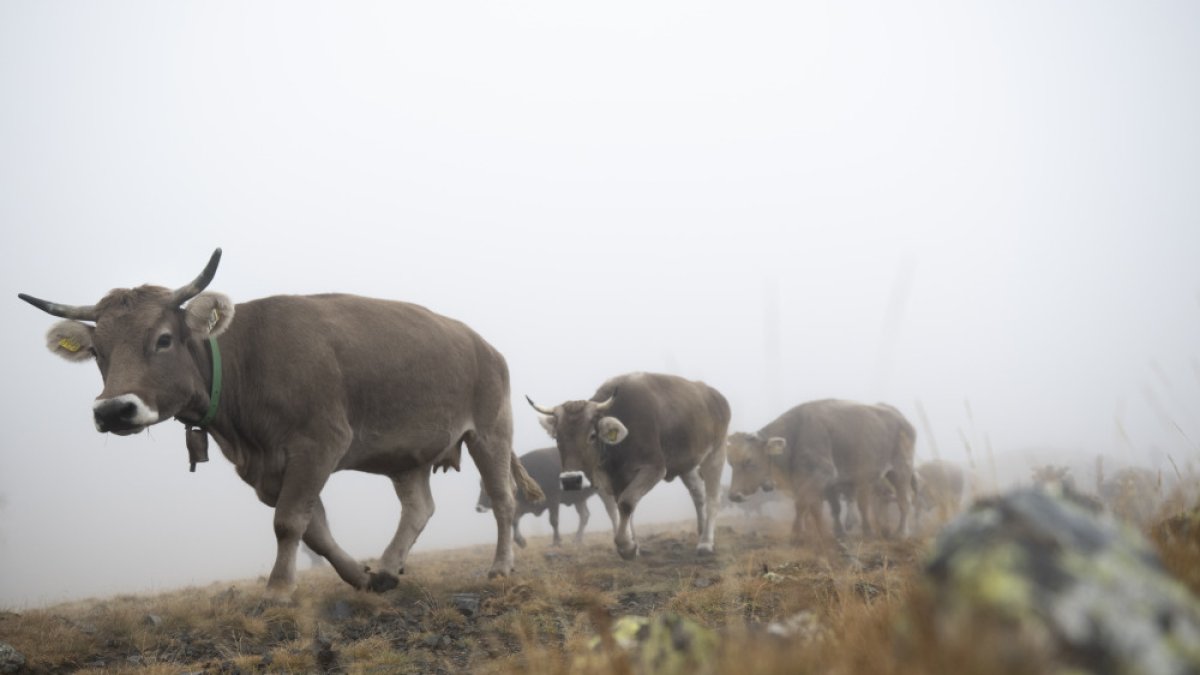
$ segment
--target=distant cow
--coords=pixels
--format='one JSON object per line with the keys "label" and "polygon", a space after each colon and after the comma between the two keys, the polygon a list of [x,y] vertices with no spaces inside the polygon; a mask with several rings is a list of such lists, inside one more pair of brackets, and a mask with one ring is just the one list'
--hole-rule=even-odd
{"label": "distant cow", "polygon": [[725,398],[715,389],[703,383],[663,374],[637,373],[615,377],[602,384],[590,400],[572,400],[550,408],[528,402],[542,415],[541,424],[556,441],[562,462],[561,482],[565,491],[583,488],[585,479],[596,486],[602,499],[616,504],[620,515],[614,542],[619,554],[628,561],[639,553],[632,522],[633,511],[641,498],[661,480],[671,481],[678,475],[687,488],[696,507],[699,537],[697,554],[711,554],[714,549],[714,534],[721,475],[725,459],[724,441],[730,419],[730,408]]}
{"label": "distant cow", "polygon": [[939,520],[945,521],[960,509],[965,492],[966,483],[964,471],[960,466],[950,461],[937,459],[925,462],[916,467],[917,479],[917,489],[914,501],[917,512],[937,511]]}
{"label": "distant cow", "polygon": [[798,541],[806,514],[812,519],[819,532],[823,533],[822,502],[829,502],[837,535],[843,535],[839,494],[848,490],[854,495],[866,535],[877,530],[874,526],[876,482],[886,477],[897,494],[900,513],[899,532],[906,533],[912,477],[915,429],[896,409],[886,405],[870,405],[830,399],[810,402],[794,407],[756,433],[735,433],[728,438],[728,454],[732,472],[731,499],[744,498],[760,489],[773,490],[777,484],[790,492],[795,502],[796,515],[792,535]]}
{"label": "distant cow", "polygon": [[774,503],[785,499],[779,492],[766,492],[760,491],[744,497],[735,502],[730,497],[728,486],[721,486],[721,509],[736,508],[743,517],[760,516],[764,515],[764,508]]}
{"label": "distant cow", "polygon": [[[70,361],[96,360],[105,386],[91,408],[97,430],[126,436],[173,417],[187,425],[193,460],[207,460],[203,447],[210,434],[262,502],[273,508],[278,553],[266,586],[273,595],[289,592],[294,584],[297,550],[301,539],[331,563],[341,578],[354,587],[382,591],[396,586],[410,548],[434,511],[429,478],[434,467],[458,467],[464,442],[496,507],[497,547],[490,575],[507,575],[512,569],[513,480],[531,496],[541,493],[512,453],[508,370],[503,356],[466,325],[411,304],[345,295],[275,296],[235,305],[223,294],[201,293],[215,275],[221,252],[218,248],[195,281],[175,291],[155,286],[112,290],[93,306],[66,306],[22,295],[18,297],[48,313],[68,320],[53,325],[46,337],[50,351]],[[368,572],[336,543],[330,533],[320,493],[332,472],[349,468],[390,477],[403,508],[399,525],[375,572]]]}
{"label": "distant cow", "polygon": [[[559,529],[559,505],[575,507],[579,517],[579,525],[575,537],[576,544],[581,541],[590,516],[587,500],[597,492],[594,487],[573,491],[563,491],[560,484],[561,464],[558,448],[550,447],[529,452],[521,456],[520,461],[532,479],[537,482],[545,496],[543,500],[535,502],[529,500],[522,495],[517,495],[517,504],[513,522],[514,543],[523,548],[527,545],[519,530],[519,521],[523,515],[531,513],[536,517],[549,509],[549,518],[553,531],[553,546],[561,545]],[[491,501],[485,489],[481,489],[476,506],[477,512],[483,513],[491,509]],[[615,529],[618,518],[614,507],[608,513]],[[607,510],[613,502],[609,501],[604,503]]]}

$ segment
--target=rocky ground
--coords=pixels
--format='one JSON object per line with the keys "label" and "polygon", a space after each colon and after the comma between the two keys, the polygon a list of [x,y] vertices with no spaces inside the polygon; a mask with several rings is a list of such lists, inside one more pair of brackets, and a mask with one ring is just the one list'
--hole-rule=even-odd
{"label": "rocky ground", "polygon": [[[890,540],[848,539],[842,546],[789,545],[788,524],[724,514],[717,534],[718,555],[699,559],[694,554],[696,537],[689,524],[642,529],[643,557],[630,563],[618,559],[607,532],[594,532],[579,546],[550,547],[548,539],[534,538],[518,555],[516,575],[499,581],[485,578],[493,547],[485,546],[413,555],[398,588],[381,595],[353,591],[326,569],[305,571],[291,603],[266,602],[263,578],[150,596],[123,596],[21,612],[0,612],[0,640],[25,659],[7,666],[0,648],[0,672],[254,673],[259,672],[545,672],[768,673],[810,670],[853,672],[1044,672],[1056,659],[1053,648],[1033,650],[1027,659],[992,661],[988,633],[968,633],[951,643],[937,627],[938,596],[925,569],[935,557],[931,537]],[[1200,560],[1200,541],[1176,538],[1165,553],[1170,566],[1186,570]],[[1196,586],[1182,596],[1194,604]]]}

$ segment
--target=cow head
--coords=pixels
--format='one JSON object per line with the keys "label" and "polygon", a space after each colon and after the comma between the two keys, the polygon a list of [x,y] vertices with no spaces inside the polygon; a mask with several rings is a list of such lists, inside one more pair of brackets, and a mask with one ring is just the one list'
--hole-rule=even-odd
{"label": "cow head", "polygon": [[234,308],[228,297],[215,293],[201,293],[214,277],[221,251],[217,249],[201,274],[193,282],[176,290],[147,285],[132,289],[114,289],[92,306],[66,306],[19,294],[21,299],[50,314],[67,319],[52,326],[47,334],[47,347],[54,353],[72,362],[96,360],[105,387],[92,406],[97,431],[128,435],[182,413],[203,412],[208,403],[208,388],[205,377],[209,362],[202,342],[223,332],[233,319]]}
{"label": "cow head", "polygon": [[615,391],[606,401],[568,401],[552,408],[539,406],[526,396],[530,404],[541,415],[540,422],[549,435],[556,440],[562,463],[560,479],[563,490],[578,490],[588,486],[584,480],[591,481],[605,447],[619,445],[628,435],[628,429],[618,418],[606,414],[612,407],[616,397]]}
{"label": "cow head", "polygon": [[760,489],[766,492],[772,491],[775,487],[772,477],[772,458],[785,455],[787,440],[779,437],[765,438],[757,434],[739,432],[731,435],[727,441],[727,458],[732,470],[730,493],[730,499],[735,502],[739,502]]}

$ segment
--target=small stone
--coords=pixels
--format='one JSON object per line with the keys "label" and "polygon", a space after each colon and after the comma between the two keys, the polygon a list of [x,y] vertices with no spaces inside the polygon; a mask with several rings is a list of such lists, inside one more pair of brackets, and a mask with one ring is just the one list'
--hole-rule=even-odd
{"label": "small stone", "polygon": [[134,665],[139,665],[143,662],[143,658],[139,655],[131,655],[126,659],[129,664]]}
{"label": "small stone", "polygon": [[161,626],[163,620],[161,616],[153,614],[147,614],[143,619],[143,623],[150,626],[157,627]]}
{"label": "small stone", "polygon": [[431,649],[436,648],[442,640],[442,635],[434,633],[429,635],[422,639],[421,643],[425,646]]}
{"label": "small stone", "polygon": [[479,593],[457,593],[452,595],[451,600],[456,609],[464,615],[470,617],[478,614],[480,607],[481,599]]}
{"label": "small stone", "polygon": [[692,585],[696,588],[701,589],[710,587],[713,583],[712,579],[705,577],[698,577],[693,580]]}

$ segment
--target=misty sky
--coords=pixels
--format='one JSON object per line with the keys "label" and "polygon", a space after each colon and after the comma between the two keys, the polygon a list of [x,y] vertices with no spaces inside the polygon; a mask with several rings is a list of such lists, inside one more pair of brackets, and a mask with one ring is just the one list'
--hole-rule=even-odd
{"label": "misty sky", "polygon": [[[267,573],[275,555],[270,513],[213,447],[213,461],[188,474],[182,426],[169,421],[131,439],[96,434],[89,406],[102,387],[96,366],[69,364],[47,353],[42,336],[55,320],[16,299],[18,291],[70,304],[92,304],[111,288],[151,283],[177,287],[194,278],[217,245],[226,252],[211,288],[241,301],[273,294],[342,291],[415,302],[468,323],[506,356],[511,372],[518,452],[551,444],[521,396],[549,405],[589,396],[606,377],[640,369],[704,379],[730,399],[735,429],[755,430],[800,401],[832,396],[895,403],[918,425],[918,457],[933,456],[917,404],[925,408],[940,454],[959,458],[990,443],[1005,475],[1024,476],[1029,458],[1104,454],[1124,463],[1200,462],[1200,9],[1196,2],[794,3],[523,3],[75,2],[8,1],[0,5],[0,285],[10,322],[0,334],[0,359],[8,384],[0,411],[0,607],[20,607],[88,595],[159,589]],[[337,474],[324,493],[335,537],[355,556],[376,557],[393,534],[399,510],[389,480],[363,474]],[[495,540],[494,520],[473,512],[479,476],[469,461],[462,472],[433,479],[438,510],[414,550]],[[640,521],[684,520],[693,512],[679,482],[658,486],[637,511]],[[525,519],[525,534],[547,533],[548,525]],[[597,501],[591,530],[609,527]]]}

